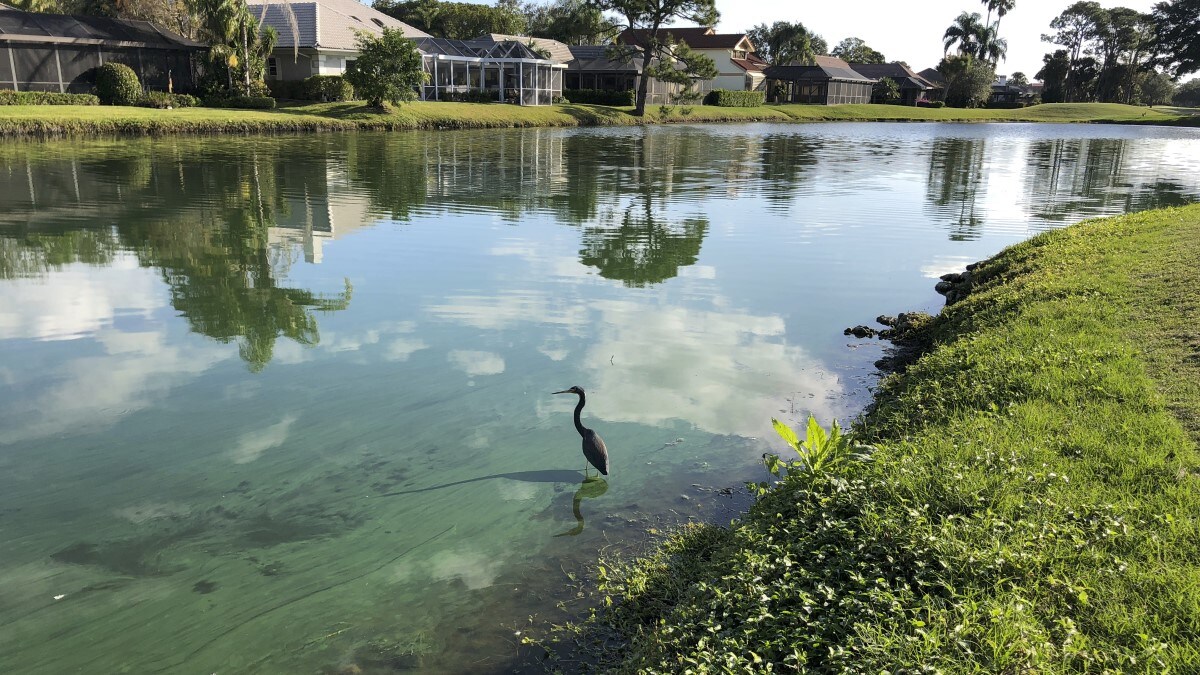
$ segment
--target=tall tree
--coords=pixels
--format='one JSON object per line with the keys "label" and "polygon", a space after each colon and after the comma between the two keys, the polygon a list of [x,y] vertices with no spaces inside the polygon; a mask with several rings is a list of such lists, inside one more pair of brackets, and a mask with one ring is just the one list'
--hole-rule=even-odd
{"label": "tall tree", "polygon": [[1070,59],[1066,50],[1057,50],[1052,54],[1046,54],[1043,58],[1043,68],[1034,76],[1043,83],[1042,102],[1047,103],[1059,103],[1067,100],[1067,80],[1071,67]]}
{"label": "tall tree", "polygon": [[[593,0],[599,9],[617,13],[631,31],[639,31],[637,40],[642,62],[642,71],[635,104],[635,114],[642,117],[645,113],[649,81],[653,73],[668,81],[680,77],[677,72],[689,77],[698,77],[709,72],[715,73],[715,64],[706,56],[686,50],[681,55],[674,42],[670,40],[666,28],[678,19],[704,26],[714,26],[720,18],[714,0]],[[681,71],[672,63],[677,61],[682,67]],[[657,58],[659,66],[653,66]]]}
{"label": "tall tree", "polygon": [[770,25],[760,24],[750,29],[747,34],[754,45],[758,55],[772,65],[784,65],[794,63],[811,63],[814,56],[823,52],[825,42],[820,36],[813,34],[800,22],[795,23],[779,21]]}
{"label": "tall tree", "polygon": [[444,2],[440,0],[375,0],[373,8],[435,36],[453,39],[471,39],[486,33],[494,33],[519,35],[524,33],[526,28],[525,14],[515,3],[499,0],[495,6],[482,5],[463,2]]}
{"label": "tall tree", "polygon": [[1161,56],[1157,59],[1160,64],[1178,76],[1200,71],[1200,0],[1169,0],[1155,5],[1152,15],[1155,26],[1158,45]]}
{"label": "tall tree", "polygon": [[953,46],[958,45],[958,53],[962,55],[978,55],[986,27],[982,21],[979,13],[962,12],[946,30],[943,36],[944,53],[948,54]]}
{"label": "tall tree", "polygon": [[1066,48],[1069,66],[1065,88],[1068,102],[1072,102],[1079,87],[1075,84],[1077,67],[1087,45],[1098,33],[1099,17],[1105,11],[1097,2],[1090,0],[1080,0],[1069,6],[1061,14],[1051,21],[1050,26],[1056,33],[1042,35],[1042,40],[1049,43],[1060,45]]}
{"label": "tall tree", "polygon": [[888,62],[883,54],[869,47],[862,39],[855,37],[849,37],[839,42],[831,52],[831,55],[840,58],[849,63],[874,64],[882,64]]}
{"label": "tall tree", "polygon": [[948,56],[941,61],[937,69],[945,80],[945,97],[947,105],[955,107],[971,108],[980,106],[986,103],[991,93],[991,86],[995,79],[995,72],[992,63],[969,54],[956,56]]}
{"label": "tall tree", "polygon": [[610,43],[616,36],[620,29],[614,21],[606,17],[598,8],[584,0],[557,0],[550,4],[527,3],[522,8],[526,21],[526,33],[531,36],[547,38],[574,45]]}

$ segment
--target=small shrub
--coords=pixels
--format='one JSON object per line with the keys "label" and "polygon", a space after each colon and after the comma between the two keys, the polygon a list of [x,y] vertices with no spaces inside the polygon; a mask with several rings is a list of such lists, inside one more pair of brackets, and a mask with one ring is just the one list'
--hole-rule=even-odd
{"label": "small shrub", "polygon": [[1017,109],[1024,108],[1025,104],[1022,102],[1016,101],[1018,102],[989,102],[985,107],[989,109]]}
{"label": "small shrub", "polygon": [[114,105],[135,106],[142,98],[142,87],[135,72],[126,65],[118,63],[107,63],[97,68],[95,74],[96,92],[101,103],[107,105]]}
{"label": "small shrub", "polygon": [[314,75],[302,81],[300,99],[327,102],[340,102],[354,100],[354,87],[341,76],[332,76]]}
{"label": "small shrub", "polygon": [[445,92],[440,95],[440,100],[445,101],[476,103],[493,103],[498,101],[498,92],[473,90],[464,92]]}
{"label": "small shrub", "polygon": [[204,104],[209,107],[222,108],[245,109],[274,109],[276,106],[276,99],[269,96],[214,96],[205,99]]}
{"label": "small shrub", "polygon": [[634,106],[636,99],[636,90],[631,90],[612,91],[585,89],[563,91],[563,96],[569,103],[612,106]]}
{"label": "small shrub", "polygon": [[946,105],[944,101],[932,101],[929,105],[929,107],[934,108],[944,108]]}
{"label": "small shrub", "polygon": [[738,91],[715,89],[708,93],[704,100],[704,104],[722,107],[758,107],[763,105],[765,101],[765,93],[760,91]]}
{"label": "small shrub", "polygon": [[155,92],[147,92],[138,105],[144,107],[161,109],[194,107],[198,105],[199,101],[195,96],[184,94],[175,94],[164,92]]}
{"label": "small shrub", "polygon": [[99,98],[92,94],[72,94],[52,92],[20,92],[9,90],[0,90],[0,105],[100,105]]}

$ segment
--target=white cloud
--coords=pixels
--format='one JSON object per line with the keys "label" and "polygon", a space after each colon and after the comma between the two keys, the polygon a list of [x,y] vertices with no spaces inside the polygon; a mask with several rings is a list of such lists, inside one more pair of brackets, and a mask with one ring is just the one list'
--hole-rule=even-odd
{"label": "white cloud", "polygon": [[494,375],[503,373],[505,369],[505,360],[499,355],[491,352],[463,350],[455,350],[448,353],[448,360],[457,368],[470,376],[487,375]]}
{"label": "white cloud", "polygon": [[244,464],[252,462],[258,459],[267,451],[280,446],[287,440],[290,429],[297,419],[294,415],[287,415],[279,422],[268,427],[244,434],[239,440],[236,448],[231,451],[231,457],[235,464]]}
{"label": "white cloud", "polygon": [[149,317],[153,311],[166,306],[167,300],[160,281],[152,270],[140,268],[132,256],[123,255],[114,260],[111,266],[99,268],[82,264],[69,265],[42,278],[6,281],[4,294],[0,294],[0,339],[66,340],[87,337],[112,324],[117,314]]}
{"label": "white cloud", "polygon": [[[166,346],[164,332],[121,334],[112,330],[100,332],[95,338],[111,353],[105,356],[85,356],[63,363],[51,372],[19,373],[16,385],[35,392],[0,413],[0,445],[62,434],[84,434],[111,426],[127,414],[150,407],[160,401],[171,389],[184,383],[222,361],[236,355],[228,346],[207,345]],[[34,379],[53,383],[39,391]]]}
{"label": "white cloud", "polygon": [[413,353],[427,348],[430,346],[422,340],[409,338],[399,338],[390,342],[385,353],[385,358],[390,361],[407,361]]}

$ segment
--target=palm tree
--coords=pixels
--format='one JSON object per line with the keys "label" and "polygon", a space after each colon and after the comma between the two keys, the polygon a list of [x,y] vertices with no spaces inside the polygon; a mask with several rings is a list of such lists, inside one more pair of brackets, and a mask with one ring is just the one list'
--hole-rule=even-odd
{"label": "palm tree", "polygon": [[998,37],[998,22],[997,24],[983,29],[978,38],[978,49],[976,53],[977,57],[991,62],[996,65],[1002,59],[1006,59],[1007,47],[1007,40]]}
{"label": "palm tree", "polygon": [[997,20],[995,23],[995,27],[998,31],[1002,18],[1008,13],[1014,9],[1015,5],[1015,0],[987,0],[989,5],[989,11],[994,8],[997,14]]}
{"label": "palm tree", "polygon": [[977,13],[968,13],[963,11],[945,32],[943,37],[944,47],[944,53],[948,54],[952,46],[958,43],[958,50],[960,54],[970,54],[975,55],[979,53],[980,49],[981,38],[987,29],[981,21],[981,16]]}

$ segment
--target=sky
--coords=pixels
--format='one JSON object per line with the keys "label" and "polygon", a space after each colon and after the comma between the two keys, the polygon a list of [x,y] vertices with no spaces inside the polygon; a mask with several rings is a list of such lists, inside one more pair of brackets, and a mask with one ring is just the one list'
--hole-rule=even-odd
{"label": "sky", "polygon": [[[802,23],[810,30],[825,38],[831,48],[845,37],[859,37],[891,61],[902,60],[918,71],[937,65],[943,55],[942,35],[961,12],[977,12],[986,17],[986,8],[982,3],[965,0],[921,0],[911,3],[903,3],[892,0],[856,0],[852,2],[814,2],[807,0],[715,0],[722,19],[717,27],[719,32],[743,32],[757,24],[783,20]],[[1041,68],[1043,54],[1057,48],[1040,40],[1041,34],[1050,32],[1049,23],[1074,0],[1017,0],[1014,9],[1001,21],[1000,36],[1008,41],[1008,57],[997,68],[1000,75],[1023,71],[1031,81]],[[1123,6],[1143,12],[1151,11],[1155,0],[1099,0],[1103,7]]]}

